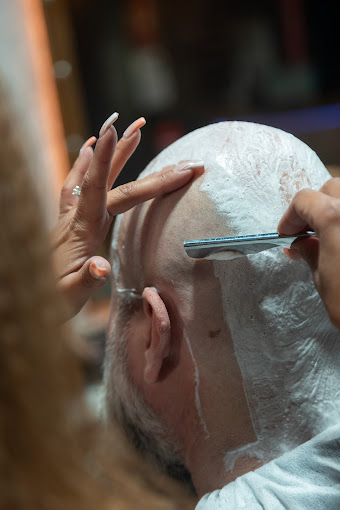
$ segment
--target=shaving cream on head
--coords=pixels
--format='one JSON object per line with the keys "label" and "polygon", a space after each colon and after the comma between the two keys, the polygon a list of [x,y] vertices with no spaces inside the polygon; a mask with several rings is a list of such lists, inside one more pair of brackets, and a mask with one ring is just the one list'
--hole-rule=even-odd
{"label": "shaving cream on head", "polygon": [[[251,456],[266,462],[295,447],[321,431],[340,421],[340,343],[339,332],[331,324],[313,284],[311,274],[306,264],[289,261],[282,253],[282,248],[275,248],[268,251],[231,261],[213,260],[214,270],[221,283],[224,319],[230,330],[237,360],[241,370],[246,396],[257,440],[255,444],[245,445],[225,455],[226,470],[232,470],[235,461],[240,457]],[[293,136],[278,129],[246,122],[225,122],[201,128],[187,135],[167,148],[146,168],[141,177],[181,160],[202,159],[205,163],[205,173],[201,188],[215,205],[218,215],[225,220],[229,235],[246,235],[275,231],[279,220],[296,192],[304,188],[319,189],[330,176],[317,155],[305,144]]]}
{"label": "shaving cream on head", "polygon": [[225,459],[226,468],[231,470],[237,458],[247,455],[266,462],[294,448],[340,420],[339,364],[340,358],[339,332],[332,326],[316,291],[305,263],[297,263],[287,260],[279,248],[228,263],[215,261],[214,266],[215,274],[221,281],[224,315],[230,329],[236,355],[241,371],[247,399],[257,440],[256,444],[226,454]]}

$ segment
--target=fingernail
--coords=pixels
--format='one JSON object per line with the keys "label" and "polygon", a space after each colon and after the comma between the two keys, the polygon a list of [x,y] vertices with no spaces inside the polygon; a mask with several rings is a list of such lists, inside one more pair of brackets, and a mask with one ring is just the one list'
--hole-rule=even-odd
{"label": "fingernail", "polygon": [[174,169],[174,171],[178,172],[182,172],[190,169],[194,169],[204,167],[204,161],[200,160],[195,160],[197,161],[185,162],[179,163]]}
{"label": "fingernail", "polygon": [[303,259],[303,258],[299,251],[297,249],[293,248],[285,248],[287,247],[283,248],[284,255],[291,260],[298,261],[304,260]]}
{"label": "fingernail", "polygon": [[104,277],[106,274],[106,268],[104,267],[100,267],[100,263],[97,263],[93,261],[90,265],[90,269],[93,277],[98,278],[98,279]]}
{"label": "fingernail", "polygon": [[79,154],[83,154],[81,153],[88,147],[92,146],[97,140],[98,139],[94,136],[92,136],[87,140],[85,142],[80,149]]}
{"label": "fingernail", "polygon": [[144,117],[140,117],[140,118],[136,120],[124,131],[123,136],[124,139],[128,139],[136,133],[138,129],[139,129],[145,125],[146,123],[146,121]]}
{"label": "fingernail", "polygon": [[99,137],[102,137],[107,131],[112,124],[118,119],[120,113],[114,112],[103,124],[99,132]]}

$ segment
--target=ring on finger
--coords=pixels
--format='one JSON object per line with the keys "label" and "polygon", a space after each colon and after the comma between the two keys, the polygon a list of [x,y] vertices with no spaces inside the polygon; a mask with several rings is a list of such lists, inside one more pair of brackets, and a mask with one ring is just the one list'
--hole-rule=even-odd
{"label": "ring on finger", "polygon": [[80,196],[81,192],[81,190],[80,186],[76,185],[73,189],[72,191],[72,195],[76,195]]}

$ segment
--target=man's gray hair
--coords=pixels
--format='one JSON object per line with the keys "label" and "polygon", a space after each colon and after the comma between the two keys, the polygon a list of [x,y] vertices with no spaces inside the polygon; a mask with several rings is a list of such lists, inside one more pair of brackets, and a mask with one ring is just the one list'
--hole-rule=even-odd
{"label": "man's gray hair", "polygon": [[180,458],[179,449],[175,439],[169,430],[165,428],[133,383],[129,373],[127,355],[127,336],[132,317],[142,305],[141,297],[132,293],[125,293],[119,296],[117,314],[114,323],[110,325],[106,350],[104,375],[105,393],[105,414],[108,421],[117,420],[134,446],[143,454],[155,461],[167,473],[187,485],[190,489],[194,490],[190,474]]}

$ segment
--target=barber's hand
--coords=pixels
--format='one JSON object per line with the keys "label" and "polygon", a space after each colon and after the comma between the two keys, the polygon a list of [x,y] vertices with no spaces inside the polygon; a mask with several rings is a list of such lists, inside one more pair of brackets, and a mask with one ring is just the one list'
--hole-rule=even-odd
{"label": "barber's hand", "polygon": [[294,242],[291,249],[285,250],[286,255],[294,260],[304,259],[309,265],[312,271],[316,287],[325,305],[331,321],[336,327],[340,328],[340,178],[333,178],[323,185],[320,191],[306,190],[300,191],[294,198],[288,209],[280,221],[278,228],[278,233],[289,235],[308,230],[315,230],[318,239],[312,238]]}
{"label": "barber's hand", "polygon": [[[112,124],[118,117],[113,115],[104,124],[100,131],[95,151],[90,146],[96,141],[95,137],[90,138],[84,145],[62,188],[60,204],[60,214],[58,222],[52,233],[52,244],[57,274],[58,286],[69,303],[69,318],[78,312],[97,288],[103,286],[110,276],[111,269],[109,261],[95,254],[105,239],[114,216],[124,212],[140,203],[183,186],[189,182],[193,175],[195,168],[202,168],[202,162],[188,162],[167,168],[138,181],[128,183],[111,190],[112,185],[124,166],[139,144],[141,136],[140,129],[146,122],[143,118],[136,120],[126,131],[117,145],[117,133]],[[71,194],[76,185],[81,188],[80,196]]]}

